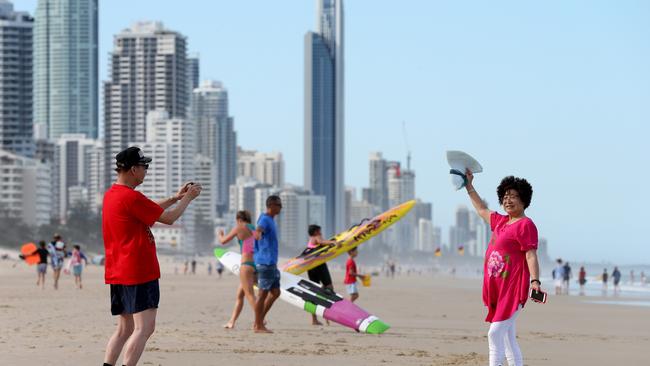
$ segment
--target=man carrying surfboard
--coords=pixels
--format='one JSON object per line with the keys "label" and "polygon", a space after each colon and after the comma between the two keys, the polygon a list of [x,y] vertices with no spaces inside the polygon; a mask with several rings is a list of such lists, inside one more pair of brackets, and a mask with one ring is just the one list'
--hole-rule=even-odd
{"label": "man carrying surfboard", "polygon": [[103,366],[111,366],[115,364],[122,350],[126,346],[123,364],[129,366],[136,365],[145,347],[147,341],[154,331],[157,311],[160,296],[159,287],[160,270],[156,252],[155,240],[150,228],[156,222],[171,225],[180,217],[188,206],[201,192],[201,185],[189,182],[182,186],[174,196],[155,202],[134,189],[145,180],[151,158],[145,156],[138,147],[129,147],[116,155],[116,163],[117,181],[105,192],[102,213],[102,227],[105,251],[105,282],[110,285],[111,301],[111,314],[119,317],[116,330],[107,344]]}
{"label": "man carrying surfboard", "polygon": [[257,333],[273,333],[264,326],[264,319],[266,315],[275,301],[280,295],[280,273],[277,267],[278,255],[278,247],[277,230],[276,225],[273,219],[282,211],[282,203],[280,197],[276,195],[270,195],[266,201],[266,212],[259,216],[255,233],[254,260],[258,276],[258,284],[259,292],[255,308],[255,318],[254,331]]}

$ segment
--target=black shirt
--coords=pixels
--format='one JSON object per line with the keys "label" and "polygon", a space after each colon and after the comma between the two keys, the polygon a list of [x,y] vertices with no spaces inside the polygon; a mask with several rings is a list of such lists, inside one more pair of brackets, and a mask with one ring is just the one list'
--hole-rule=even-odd
{"label": "black shirt", "polygon": [[42,248],[38,248],[33,254],[37,254],[41,257],[40,258],[39,264],[47,264],[47,258],[49,254],[49,253],[46,249]]}

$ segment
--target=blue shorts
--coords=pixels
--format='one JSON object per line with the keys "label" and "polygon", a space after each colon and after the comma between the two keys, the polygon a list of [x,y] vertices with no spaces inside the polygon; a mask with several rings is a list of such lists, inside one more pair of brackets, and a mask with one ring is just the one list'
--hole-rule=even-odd
{"label": "blue shorts", "polygon": [[149,309],[158,307],[160,297],[159,284],[158,279],[146,283],[134,285],[118,285],[110,284],[111,304],[111,311],[112,315],[131,314],[137,313]]}
{"label": "blue shorts", "polygon": [[357,285],[356,283],[351,283],[353,284],[348,284],[346,285],[346,289],[349,295],[356,294],[358,294],[358,290]]}
{"label": "blue shorts", "polygon": [[40,273],[46,273],[47,271],[47,263],[39,263],[37,267],[37,272]]}
{"label": "blue shorts", "polygon": [[84,266],[80,264],[78,265],[73,265],[72,267],[72,271],[74,276],[81,276],[82,271],[83,267]]}
{"label": "blue shorts", "polygon": [[276,265],[270,265],[256,264],[257,274],[257,285],[260,290],[268,291],[272,289],[280,288],[280,273]]}

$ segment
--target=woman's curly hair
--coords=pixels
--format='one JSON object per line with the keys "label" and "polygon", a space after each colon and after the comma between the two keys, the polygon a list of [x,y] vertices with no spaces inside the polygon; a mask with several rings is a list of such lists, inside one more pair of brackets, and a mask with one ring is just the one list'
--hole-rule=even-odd
{"label": "woman's curly hair", "polygon": [[503,204],[503,199],[507,191],[511,189],[516,191],[519,195],[520,199],[524,205],[524,209],[528,208],[531,202],[533,190],[529,182],[525,179],[512,176],[508,176],[503,178],[501,182],[497,188],[497,193],[500,206]]}

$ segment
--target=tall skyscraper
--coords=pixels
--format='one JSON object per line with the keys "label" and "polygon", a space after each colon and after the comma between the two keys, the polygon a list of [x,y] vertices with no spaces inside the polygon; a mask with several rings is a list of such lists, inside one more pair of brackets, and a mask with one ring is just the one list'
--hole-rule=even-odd
{"label": "tall skyscraper", "polygon": [[228,92],[219,81],[205,81],[192,92],[192,106],[191,117],[196,124],[197,138],[197,150],[199,154],[211,157],[214,161],[216,176],[216,212],[219,217],[227,212],[229,204],[229,186],[235,183],[237,174],[237,140],[234,128],[234,118],[228,115]]}
{"label": "tall skyscraper", "polygon": [[32,36],[33,20],[27,12],[15,12],[11,2],[4,0],[0,2],[0,57],[1,61],[0,66],[0,89],[3,95],[0,99],[0,148],[18,155],[33,157],[35,149],[33,139],[32,104]]}
{"label": "tall skyscraper", "polygon": [[[155,110],[147,113],[147,137],[145,142],[132,141],[128,144],[139,146],[147,156],[152,158],[146,180],[137,188],[152,199],[161,199],[173,195],[184,183],[192,181],[196,178],[195,162],[196,148],[194,124],[190,119],[180,118],[171,118],[166,110]],[[191,204],[187,209],[176,225],[180,230],[180,238],[176,240],[176,248],[193,254],[196,250],[195,233],[195,216],[197,205]],[[160,230],[152,230],[154,235],[168,232],[167,227]]]}
{"label": "tall skyscraper", "polygon": [[187,100],[186,38],[179,33],[165,28],[161,22],[138,22],[114,37],[114,49],[110,56],[110,80],[104,83],[104,131],[106,158],[105,164],[107,171],[107,187],[115,178],[114,167],[116,154],[128,146],[128,142],[147,141],[146,115],[153,110],[165,110],[171,118],[182,118],[186,116]]}
{"label": "tall skyscraper", "polygon": [[34,124],[46,126],[49,137],[54,139],[65,133],[82,133],[91,138],[97,138],[98,132],[98,0],[39,0],[35,15],[34,40]]}
{"label": "tall skyscraper", "polygon": [[318,195],[326,196],[326,223],[324,232],[334,232],[343,229],[345,216],[344,187],[344,63],[343,0],[318,0],[317,32],[308,32],[305,37],[305,112],[304,144],[305,154],[304,183],[306,188]]}
{"label": "tall skyscraper", "polygon": [[384,211],[388,209],[388,194],[387,171],[388,166],[386,161],[383,157],[381,152],[375,152],[370,154],[369,159],[369,187],[368,196],[369,202]]}

